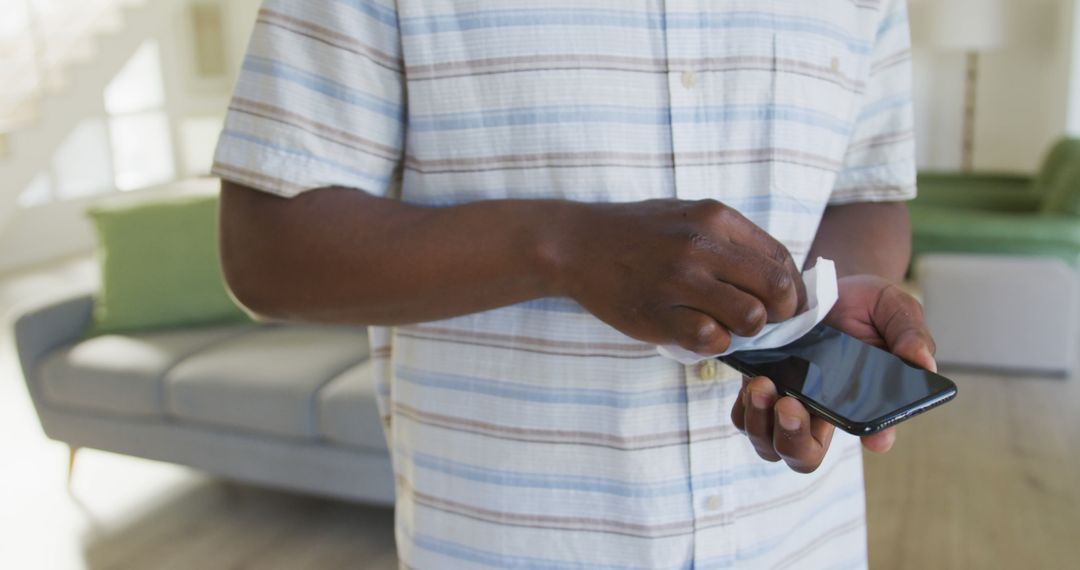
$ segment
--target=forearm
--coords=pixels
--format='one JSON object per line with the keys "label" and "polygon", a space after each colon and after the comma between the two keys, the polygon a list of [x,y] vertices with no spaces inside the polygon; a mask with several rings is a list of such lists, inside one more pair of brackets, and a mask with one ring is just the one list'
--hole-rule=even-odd
{"label": "forearm", "polygon": [[319,189],[288,200],[225,182],[222,194],[222,256],[227,281],[238,299],[256,313],[278,319],[318,322],[390,325],[434,320],[478,312],[555,293],[554,278],[547,271],[547,245],[569,202],[493,200],[446,208],[422,207],[346,189]]}
{"label": "forearm", "polygon": [[911,258],[911,228],[906,204],[901,202],[885,202],[881,203],[860,203],[827,207],[806,263],[812,264],[819,256],[834,260],[839,276],[862,274],[878,275],[893,281],[902,281]]}

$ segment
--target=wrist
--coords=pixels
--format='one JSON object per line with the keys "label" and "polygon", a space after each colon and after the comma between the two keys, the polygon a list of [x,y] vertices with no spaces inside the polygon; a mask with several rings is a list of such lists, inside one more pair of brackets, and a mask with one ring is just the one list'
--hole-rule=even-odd
{"label": "wrist", "polygon": [[569,201],[554,200],[544,203],[544,207],[534,209],[537,215],[533,224],[528,249],[533,274],[537,276],[543,296],[552,297],[573,297],[572,276],[576,273],[572,268],[580,246],[579,229],[588,209],[588,204]]}

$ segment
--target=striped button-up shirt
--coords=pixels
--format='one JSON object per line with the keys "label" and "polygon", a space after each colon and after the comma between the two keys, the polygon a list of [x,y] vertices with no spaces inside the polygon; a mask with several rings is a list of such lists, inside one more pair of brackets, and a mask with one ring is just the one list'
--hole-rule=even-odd
{"label": "striped button-up shirt", "polygon": [[[805,259],[828,204],[908,199],[915,194],[908,24],[903,0],[267,0],[262,8],[216,154],[217,175],[287,198],[318,187],[339,186],[433,207],[509,197],[621,202],[659,198],[716,199],[734,207],[785,244],[799,263]],[[570,300],[553,297],[438,322],[371,330],[380,401],[397,477],[396,537],[403,566],[422,570],[459,568],[652,569],[751,567],[846,568],[866,565],[863,487],[859,441],[838,432],[822,468],[807,476],[761,460],[728,418],[741,383],[738,374],[715,362],[683,367],[606,325]]]}

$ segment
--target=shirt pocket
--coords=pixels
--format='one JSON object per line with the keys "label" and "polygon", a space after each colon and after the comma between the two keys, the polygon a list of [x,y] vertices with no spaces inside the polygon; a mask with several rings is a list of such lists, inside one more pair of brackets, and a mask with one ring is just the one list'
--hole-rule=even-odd
{"label": "shirt pocket", "polygon": [[778,202],[784,202],[797,213],[817,213],[824,208],[844,158],[855,118],[855,111],[859,96],[865,89],[865,83],[861,78],[862,58],[840,43],[817,36],[793,32],[776,32],[774,36],[773,79],[768,139],[775,159],[771,161],[770,190]]}

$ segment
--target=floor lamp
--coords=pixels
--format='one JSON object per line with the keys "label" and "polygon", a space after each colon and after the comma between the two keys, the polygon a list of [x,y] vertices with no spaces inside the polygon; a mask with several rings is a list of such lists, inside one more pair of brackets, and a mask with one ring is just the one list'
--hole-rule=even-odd
{"label": "floor lamp", "polygon": [[933,45],[939,50],[965,53],[966,61],[963,123],[962,167],[965,172],[972,172],[974,163],[976,110],[979,64],[980,54],[1001,48],[1006,43],[1006,2],[1002,0],[934,0],[932,12]]}

